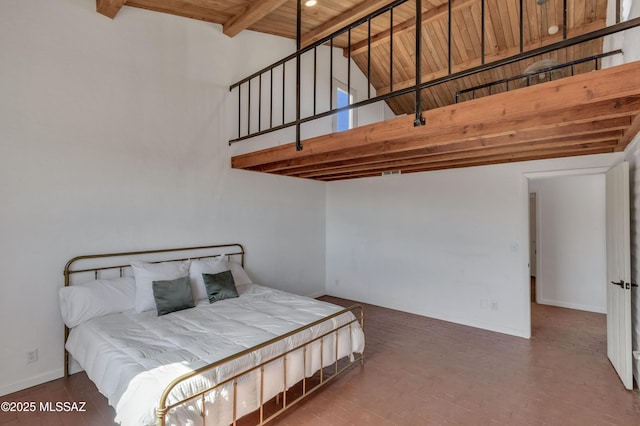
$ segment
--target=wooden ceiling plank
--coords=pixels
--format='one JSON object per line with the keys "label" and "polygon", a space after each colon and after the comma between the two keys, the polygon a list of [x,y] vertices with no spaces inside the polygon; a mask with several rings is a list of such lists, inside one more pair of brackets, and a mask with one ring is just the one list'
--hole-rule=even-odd
{"label": "wooden ceiling plank", "polygon": [[334,18],[325,23],[302,35],[301,40],[301,46],[305,47],[327,36],[353,22],[364,17],[389,4],[389,0],[366,0],[345,12],[340,14]]}
{"label": "wooden ceiling plank", "polygon": [[127,0],[126,5],[151,11],[170,14],[217,24],[221,24],[230,18],[230,14],[225,11],[221,11],[217,8],[207,7],[206,3],[193,2],[186,0],[166,0],[160,2],[156,0]]}
{"label": "wooden ceiling plank", "polygon": [[101,14],[110,18],[110,19],[114,19],[122,7],[123,7],[127,0],[96,0],[96,11]]}
{"label": "wooden ceiling plank", "polygon": [[301,168],[281,169],[276,171],[280,173],[304,177],[308,177],[318,174],[318,170],[327,171],[342,169],[346,167],[377,168],[379,164],[388,163],[392,161],[399,165],[419,160],[434,159],[444,156],[449,156],[459,158],[476,155],[478,151],[486,152],[497,151],[524,150],[534,147],[546,148],[573,144],[577,145],[598,142],[605,140],[619,139],[622,135],[622,129],[613,128],[597,133],[590,133],[579,136],[566,136],[547,139],[532,138],[523,140],[514,140],[507,137],[497,138],[486,143],[477,143],[473,146],[451,146],[449,150],[442,150],[438,152],[431,152],[423,150],[409,151],[372,157],[356,158],[340,162],[324,163]]}
{"label": "wooden ceiling plank", "polygon": [[[524,156],[513,155],[509,155],[502,157],[484,158],[480,158],[463,162],[455,162],[444,164],[432,164],[412,167],[402,171],[403,174],[430,171],[459,168],[500,164],[536,160],[598,154],[614,152],[612,148],[605,146],[585,149],[581,150],[560,150],[548,151],[544,153]],[[323,176],[315,179],[322,181],[333,181],[359,178],[380,176],[383,170],[372,170],[374,171],[364,172],[346,173],[341,175]]]}
{"label": "wooden ceiling plank", "polygon": [[[391,141],[383,141],[375,144],[349,148],[261,165],[250,169],[257,171],[270,172],[279,172],[286,169],[296,169],[302,167],[319,167],[324,164],[334,162],[344,162],[356,158],[365,161],[369,159],[383,159],[391,155],[425,155],[458,150],[479,149],[497,143],[507,144],[533,140],[537,137],[548,139],[556,132],[556,136],[574,138],[580,136],[568,132],[567,126],[556,123],[566,123],[570,126],[597,120],[590,133],[608,130],[604,125],[612,124],[614,130],[620,130],[630,123],[629,114],[637,114],[640,110],[640,98],[624,100],[624,105],[614,101],[600,103],[588,109],[577,107],[559,112],[555,111],[525,120],[507,120],[470,126],[462,125],[428,133],[427,139],[417,138],[409,128],[406,137]],[[623,123],[613,123],[608,120],[622,117]]]}
{"label": "wooden ceiling plank", "polygon": [[342,172],[361,171],[384,168],[392,170],[401,169],[417,164],[428,164],[447,161],[458,161],[495,155],[532,152],[540,152],[550,149],[567,149],[571,147],[575,149],[585,149],[598,146],[606,146],[610,148],[616,148],[618,139],[623,133],[619,132],[609,132],[580,139],[566,138],[562,141],[533,141],[497,146],[493,146],[472,150],[460,150],[453,152],[448,152],[435,155],[419,156],[407,159],[387,161],[378,163],[374,165],[358,163],[354,165],[347,164],[343,167],[321,168],[311,172],[301,173],[294,171],[279,173],[290,176],[312,178],[332,174],[337,174]]}
{"label": "wooden ceiling plank", "polygon": [[500,156],[472,159],[468,161],[462,162],[442,163],[438,164],[417,166],[409,168],[402,173],[407,173],[428,171],[467,167],[482,166],[508,163],[546,159],[553,158],[609,153],[614,151],[609,145],[602,147],[596,147],[584,149],[551,150],[540,153],[527,153],[527,155],[511,154]]}
{"label": "wooden ceiling plank", "polygon": [[252,25],[283,5],[288,0],[255,0],[244,10],[231,18],[223,24],[223,33],[229,37],[233,37],[242,31],[248,28]]}
{"label": "wooden ceiling plank", "polygon": [[[313,158],[307,157],[298,161],[288,161],[263,165],[251,170],[266,172],[280,172],[284,170],[292,170],[295,174],[320,168],[339,167],[356,158],[360,164],[372,164],[388,161],[392,159],[401,159],[431,155],[436,155],[443,152],[453,152],[463,150],[481,149],[497,143],[512,144],[525,143],[533,141],[545,141],[556,140],[560,137],[569,138],[577,138],[613,130],[624,130],[629,127],[631,120],[629,116],[622,117],[610,118],[604,120],[568,123],[562,126],[546,126],[542,124],[536,129],[518,130],[506,133],[500,128],[485,128],[486,134],[481,137],[456,137],[445,143],[441,142],[447,138],[434,135],[429,139],[434,143],[430,147],[380,153],[383,147],[366,147],[339,154],[342,159],[335,161],[327,161],[327,155],[318,155]],[[576,111],[570,110],[562,113],[567,116],[575,115]],[[592,115],[598,115],[599,109],[593,111]],[[506,127],[512,127],[510,122]],[[557,117],[561,120],[565,117]],[[640,106],[640,101],[636,104]]]}
{"label": "wooden ceiling plank", "polygon": [[[485,63],[490,63],[496,61],[518,54],[520,50],[518,45],[504,50],[499,51],[495,54],[485,55]],[[568,37],[571,37],[603,28],[606,21],[598,21],[574,28],[570,31]],[[452,73],[463,71],[481,65],[480,58],[475,58],[456,64],[452,65]],[[423,74],[422,81],[425,82],[446,76],[448,73],[448,68],[442,68],[433,72]],[[415,80],[412,78],[402,81],[394,81],[393,89],[396,90],[407,88],[415,85]],[[389,85],[378,88],[375,95],[381,95],[389,93],[390,89]],[[524,51],[530,50],[540,46],[538,42],[525,44]],[[553,42],[562,41],[562,35],[560,32],[559,35],[554,35],[549,38]]]}
{"label": "wooden ceiling plank", "polygon": [[614,100],[622,108],[627,100],[640,95],[640,61],[623,65],[495,95],[489,98],[479,99],[424,112],[427,125],[413,128],[413,117],[408,116],[373,124],[334,134],[320,136],[306,140],[303,151],[296,151],[293,144],[282,145],[251,153],[233,157],[231,165],[235,168],[248,168],[272,162],[305,157],[315,154],[334,152],[345,147],[344,139],[348,139],[350,148],[355,148],[410,137],[416,140],[432,137],[434,132],[450,132],[450,138],[456,134],[452,133],[452,126],[456,125],[462,135],[469,137],[474,125],[479,126],[476,131],[482,134],[482,127],[495,122],[513,121],[514,129],[518,128],[518,120],[529,118],[533,120],[541,114],[594,104],[600,101]]}
{"label": "wooden ceiling plank", "polygon": [[[392,29],[383,31],[372,36],[371,41],[371,46],[372,50],[376,46],[387,42],[393,33],[394,38],[409,31],[415,29],[416,22],[415,17],[404,21],[396,25],[394,25]],[[448,13],[448,3],[444,3],[437,7],[423,12],[421,19],[423,26],[429,24],[438,19],[445,18]],[[352,44],[351,55],[353,56],[368,52],[368,46],[367,40]],[[452,12],[465,7],[469,7],[479,0],[454,0],[452,3]],[[348,49],[344,49],[344,56],[348,57]]]}
{"label": "wooden ceiling plank", "polygon": [[624,131],[623,137],[619,140],[619,144],[616,151],[623,151],[626,147],[634,138],[640,131],[640,114],[637,114],[633,119],[630,126]]}

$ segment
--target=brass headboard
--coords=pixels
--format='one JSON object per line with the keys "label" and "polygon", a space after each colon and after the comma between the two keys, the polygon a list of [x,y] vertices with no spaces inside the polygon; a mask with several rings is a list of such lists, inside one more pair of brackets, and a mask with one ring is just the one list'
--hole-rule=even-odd
{"label": "brass headboard", "polygon": [[[131,260],[139,260],[153,263],[218,257],[224,255],[237,260],[239,257],[240,263],[244,267],[245,253],[243,245],[238,243],[230,243],[204,246],[186,247],[137,251],[97,254],[77,256],[69,260],[64,267],[64,286],[71,286],[71,276],[75,274],[88,274],[93,273],[93,279],[99,279],[101,274],[117,273],[123,276]],[[69,373],[69,355],[65,348],[64,353],[64,376],[67,377]],[[65,324],[64,341],[65,346],[69,333],[69,329]]]}

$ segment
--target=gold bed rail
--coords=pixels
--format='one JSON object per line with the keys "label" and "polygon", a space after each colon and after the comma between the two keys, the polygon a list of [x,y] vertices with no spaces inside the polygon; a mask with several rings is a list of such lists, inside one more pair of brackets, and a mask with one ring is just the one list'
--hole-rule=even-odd
{"label": "gold bed rail", "polygon": [[[364,311],[362,305],[356,304],[323,318],[230,356],[216,362],[187,373],[175,379],[166,387],[161,396],[159,404],[156,409],[157,425],[166,426],[166,415],[174,408],[199,398],[201,399],[201,414],[203,426],[206,421],[205,399],[206,395],[220,387],[233,382],[233,426],[237,424],[237,391],[238,379],[260,369],[260,401],[256,411],[259,411],[259,425],[263,425],[269,422],[292,406],[330,382],[357,362],[364,364],[364,353],[354,354],[338,358],[339,332],[344,329],[349,328],[349,343],[352,338],[352,325],[357,322],[364,333]],[[337,317],[350,313],[354,314],[353,319],[297,346],[232,376],[201,391],[192,394],[172,404],[167,405],[167,399],[174,388],[180,384],[196,376],[204,374],[242,357],[254,352]],[[278,393],[276,398],[283,394],[282,407],[264,419],[264,367],[268,364],[283,359],[283,391]],[[287,402],[287,355],[303,348],[302,394],[290,402]],[[307,390],[306,382],[311,378],[306,376],[307,365],[307,347],[320,339],[320,359],[319,382]],[[334,372],[325,379],[323,370],[331,366],[324,367],[323,357],[324,351],[324,338],[335,333],[335,351]],[[346,365],[339,369],[339,361],[346,358]],[[356,315],[353,311],[360,311]]]}
{"label": "gold bed rail", "polygon": [[[151,263],[156,263],[170,261],[181,261],[191,259],[200,259],[218,257],[222,255],[230,256],[240,256],[240,263],[244,268],[245,258],[245,250],[243,245],[239,243],[229,243],[227,244],[221,244],[187,247],[120,252],[107,253],[76,256],[70,259],[66,264],[63,271],[65,287],[71,285],[71,275],[81,273],[93,272],[95,281],[99,278],[99,272],[110,270],[119,270],[119,275],[123,277],[124,269],[130,267],[129,263],[124,264],[120,261],[116,264],[111,265],[89,266],[76,269],[71,269],[76,262],[115,258],[113,259],[132,258],[156,254],[161,255],[175,253],[177,257],[169,256],[160,260],[145,260]],[[68,377],[69,373],[69,354],[66,349],[66,345],[70,330],[65,324],[64,331],[64,377]],[[181,253],[178,257],[178,253],[192,252],[195,256],[186,257]],[[222,249],[228,249],[232,249],[232,252],[221,253]]]}

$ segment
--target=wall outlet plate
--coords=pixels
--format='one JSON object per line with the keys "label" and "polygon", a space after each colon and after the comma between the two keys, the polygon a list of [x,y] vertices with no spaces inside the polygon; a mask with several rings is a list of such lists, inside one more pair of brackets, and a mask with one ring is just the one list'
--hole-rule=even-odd
{"label": "wall outlet plate", "polygon": [[26,360],[27,364],[33,363],[37,361],[38,359],[38,350],[37,348],[33,350],[26,353]]}

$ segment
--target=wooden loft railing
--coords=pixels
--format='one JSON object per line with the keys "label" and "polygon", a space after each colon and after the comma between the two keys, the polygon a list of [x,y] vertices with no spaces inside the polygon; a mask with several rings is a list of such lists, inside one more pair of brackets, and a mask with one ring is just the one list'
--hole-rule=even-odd
{"label": "wooden loft railing", "polygon": [[[610,26],[589,31],[573,36],[567,27],[568,11],[567,0],[562,0],[562,32],[555,37],[554,42],[538,48],[525,44],[525,13],[524,0],[519,0],[518,19],[519,46],[506,57],[498,58],[494,55],[487,54],[486,43],[485,18],[487,0],[449,0],[445,5],[423,12],[421,0],[415,1],[415,19],[409,19],[399,24],[394,24],[394,14],[403,4],[406,12],[408,0],[397,0],[306,46],[302,46],[301,25],[301,0],[298,0],[297,27],[297,49],[294,53],[231,85],[229,90],[237,92],[238,106],[237,136],[229,144],[295,126],[297,150],[301,150],[300,129],[303,124],[367,105],[400,97],[413,96],[415,102],[413,125],[418,127],[424,124],[422,99],[427,90],[441,84],[475,75],[524,60],[601,38],[621,31],[640,26],[640,17],[620,23],[620,0],[617,0],[616,24]],[[448,46],[446,70],[436,77],[423,81],[423,60],[415,60],[415,79],[399,84],[394,82],[394,38],[402,31],[416,31],[414,58],[422,58],[424,22],[447,15]],[[471,2],[479,2],[481,7],[481,56],[478,65],[469,64],[465,69],[455,68],[452,59],[452,12]],[[366,66],[360,65],[367,82],[367,91],[365,99],[340,107],[333,106],[334,49],[339,38],[346,39],[346,45],[343,49],[347,62],[346,80],[347,92],[351,91],[353,80],[352,52],[367,52]],[[389,85],[372,96],[371,89],[371,48],[383,39],[389,45]],[[302,77],[301,64],[304,60],[312,63],[311,106],[308,113],[303,113],[301,102]],[[329,47],[329,82],[318,82],[318,51]],[[371,34],[372,21],[389,18],[389,30],[379,34]],[[366,26],[367,38],[352,44],[352,33],[356,28],[360,31]],[[318,88],[329,86],[329,95],[319,94]],[[329,100],[326,106],[317,100],[322,97]]]}

